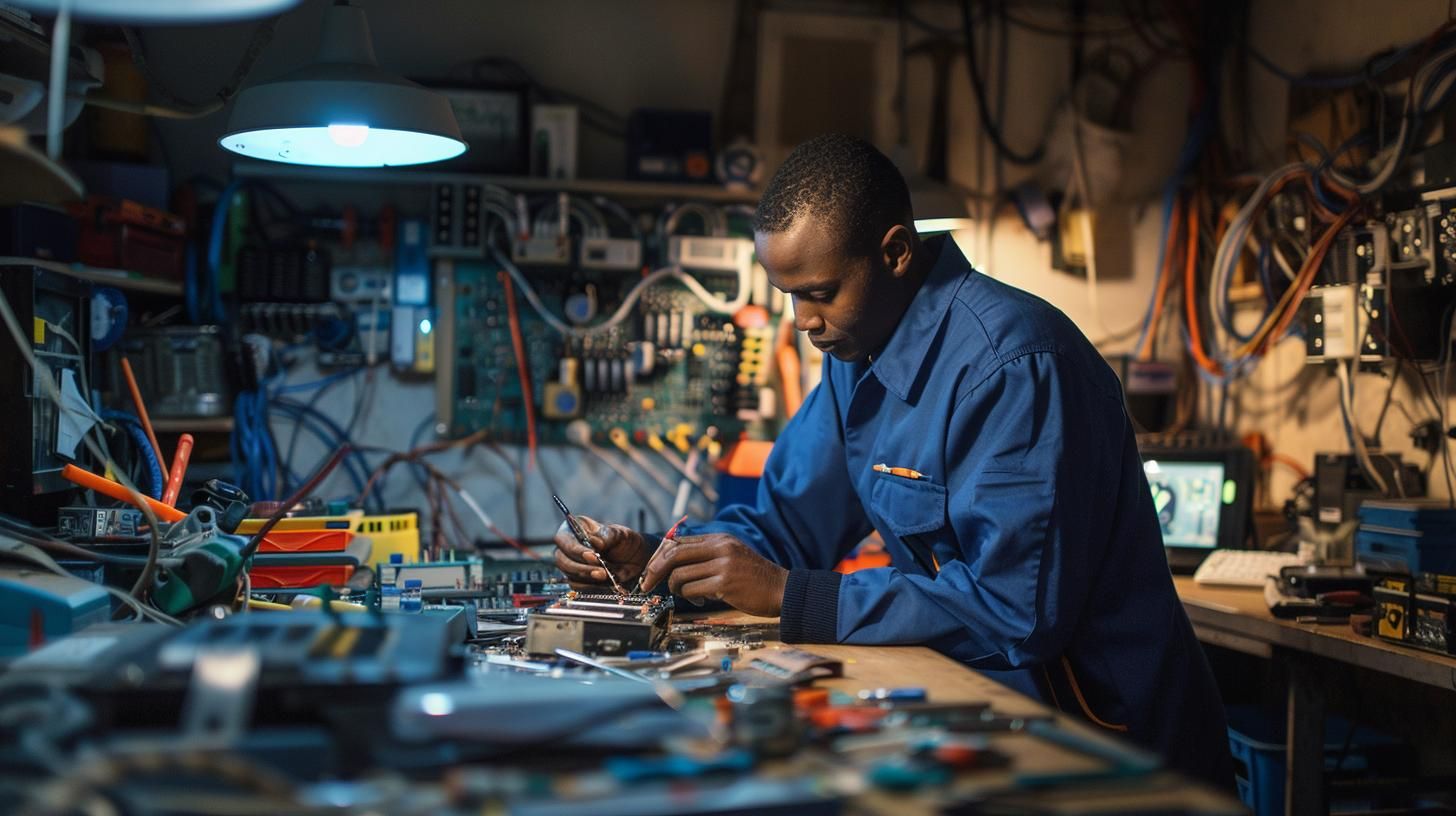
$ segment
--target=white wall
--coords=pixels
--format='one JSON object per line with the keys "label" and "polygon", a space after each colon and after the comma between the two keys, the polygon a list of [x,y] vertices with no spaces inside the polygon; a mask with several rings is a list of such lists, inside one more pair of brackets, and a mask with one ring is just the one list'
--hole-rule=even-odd
{"label": "white wall", "polygon": [[[495,2],[448,0],[408,3],[365,0],[381,64],[411,76],[442,76],[472,57],[488,55],[515,57],[543,81],[586,96],[622,113],[639,106],[719,108],[736,6],[727,0],[659,0]],[[1049,247],[1034,240],[1009,209],[993,220],[982,205],[978,227],[956,238],[977,265],[1000,279],[1034,292],[1061,308],[1096,340],[1138,324],[1150,297],[1159,226],[1157,191],[1183,140],[1188,99],[1188,71],[1182,63],[1165,62],[1148,77],[1135,109],[1125,178],[1138,219],[1132,235],[1132,276],[1100,283],[1095,312],[1088,283],[1050,268]],[[1250,39],[1292,71],[1357,64],[1382,47],[1419,37],[1447,18],[1446,0],[1403,0],[1397,15],[1388,6],[1351,0],[1254,0]],[[1235,392],[1241,426],[1269,433],[1280,451],[1309,462],[1315,451],[1344,446],[1333,386],[1317,376],[1290,382],[1304,371],[1295,343],[1283,344],[1248,385]],[[1069,58],[1066,40],[1013,28],[1009,39],[1006,138],[1021,149],[1030,146],[1066,90]],[[200,98],[226,79],[250,32],[248,24],[206,28],[152,29],[145,34],[153,66],[182,94]],[[990,146],[981,136],[964,64],[958,60],[952,74],[950,171],[954,181],[968,189],[991,192]],[[634,518],[641,502],[594,462],[573,455],[546,459],[551,471],[582,512]],[[383,378],[365,432],[372,442],[399,447],[434,404],[431,386]],[[224,175],[230,158],[214,145],[227,120],[224,112],[196,122],[162,122],[166,151],[179,178],[197,172]],[[253,77],[267,78],[306,61],[316,36],[325,0],[310,0],[283,21]],[[1249,103],[1260,125],[1249,142],[1266,147],[1264,159],[1270,167],[1282,153],[1285,86],[1253,67]],[[505,473],[484,457],[462,469],[503,528],[515,529]],[[912,143],[922,148],[929,119],[930,70],[928,60],[915,59],[907,76]],[[583,131],[583,175],[609,176],[621,174],[621,143]],[[914,6],[920,15],[948,27],[960,22],[955,4],[922,1]],[[1367,428],[1378,403],[1380,381],[1361,376],[1360,404]],[[529,534],[546,534],[555,524],[547,506],[533,503]],[[346,390],[339,390],[322,403],[331,414],[346,418],[353,408]],[[1017,9],[1022,16],[1064,25],[1061,11],[1038,6]],[[1405,419],[1392,413],[1384,436],[1392,448],[1404,443]],[[399,505],[417,500],[397,477],[389,501]],[[1032,172],[1007,164],[1006,182],[1014,185]],[[1276,470],[1275,496],[1287,495],[1291,480]],[[1057,187],[1066,182],[1066,169],[1039,178]],[[1110,353],[1130,348],[1131,339],[1105,344]],[[1124,36],[1115,41],[1142,54],[1138,42]],[[300,460],[323,453],[304,444]],[[1418,408],[1413,395],[1397,393],[1406,405]]]}

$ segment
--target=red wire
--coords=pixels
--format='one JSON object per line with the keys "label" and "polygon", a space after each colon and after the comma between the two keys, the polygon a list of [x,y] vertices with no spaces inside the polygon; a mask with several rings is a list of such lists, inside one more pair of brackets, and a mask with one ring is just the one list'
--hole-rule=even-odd
{"label": "red wire", "polygon": [[498,275],[504,286],[513,347],[516,359],[526,415],[529,466],[535,467],[538,447],[534,397],[529,374],[529,364],[525,349],[513,283],[509,275],[502,270]]}

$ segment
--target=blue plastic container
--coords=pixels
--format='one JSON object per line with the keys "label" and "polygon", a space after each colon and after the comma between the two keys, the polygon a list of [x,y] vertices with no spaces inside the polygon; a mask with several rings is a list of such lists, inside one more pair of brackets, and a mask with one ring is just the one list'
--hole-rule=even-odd
{"label": "blue plastic container", "polygon": [[1362,525],[1356,533],[1355,544],[1357,559],[1361,562],[1377,568],[1414,574],[1424,572],[1448,575],[1456,573],[1456,536],[1412,530]]}
{"label": "blue plastic container", "polygon": [[[1276,816],[1284,813],[1286,758],[1286,719],[1282,713],[1254,706],[1227,706],[1230,748],[1235,763],[1238,794],[1243,803],[1257,816]],[[1356,728],[1342,762],[1340,758],[1351,724],[1342,718],[1331,716],[1325,722],[1325,770],[1327,775],[1337,772],[1342,776],[1364,776],[1376,771],[1396,772],[1405,759],[1405,748],[1400,741],[1379,731],[1361,726]]]}

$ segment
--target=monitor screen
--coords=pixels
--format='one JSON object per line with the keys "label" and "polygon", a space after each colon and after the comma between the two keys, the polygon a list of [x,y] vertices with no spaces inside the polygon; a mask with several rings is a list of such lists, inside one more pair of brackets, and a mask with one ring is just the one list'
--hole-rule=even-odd
{"label": "monitor screen", "polygon": [[1219,526],[1227,491],[1233,486],[1225,484],[1225,464],[1218,461],[1179,461],[1149,458],[1143,464],[1161,527],[1165,547],[1215,548],[1219,543]]}

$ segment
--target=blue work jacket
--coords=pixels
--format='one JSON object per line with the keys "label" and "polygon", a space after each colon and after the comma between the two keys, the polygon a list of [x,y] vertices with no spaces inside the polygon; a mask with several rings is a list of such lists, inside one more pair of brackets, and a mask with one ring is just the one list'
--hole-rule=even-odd
{"label": "blue work jacket", "polygon": [[[1233,778],[1220,692],[1171,582],[1160,529],[1117,377],[1072,321],[1044,301],[976,272],[949,238],[924,242],[938,260],[885,347],[863,363],[826,359],[823,378],[778,438],[766,465],[754,505],[731,505],[692,533],[728,532],[790,571],[782,608],[781,637],[787,642],[930,646],[1032,697],[1154,749],[1173,767],[1228,789]],[[832,568],[873,529],[882,535],[892,565],[840,575]]]}

